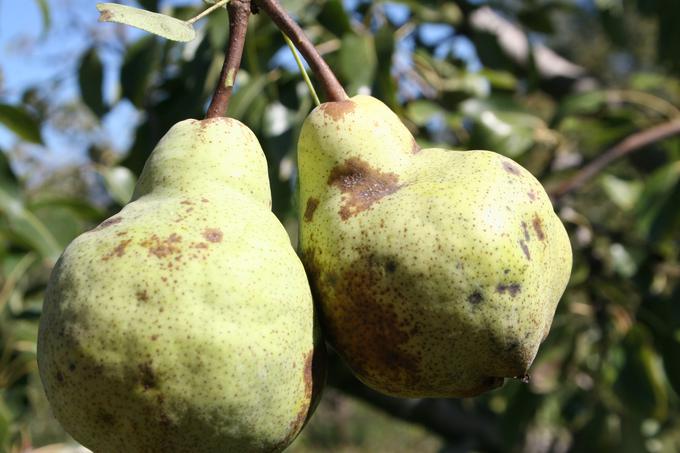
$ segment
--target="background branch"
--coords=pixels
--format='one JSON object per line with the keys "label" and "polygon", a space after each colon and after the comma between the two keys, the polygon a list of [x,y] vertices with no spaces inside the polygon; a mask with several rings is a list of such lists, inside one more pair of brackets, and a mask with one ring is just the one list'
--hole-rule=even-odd
{"label": "background branch", "polygon": [[636,133],[628,137],[618,144],[608,150],[600,156],[581,169],[574,175],[565,181],[549,194],[555,199],[558,199],[568,193],[578,189],[603,170],[614,161],[631,153],[652,144],[670,137],[680,134],[680,117],[672,120],[642,131]]}
{"label": "background branch", "polygon": [[224,62],[218,83],[215,90],[210,104],[206,114],[206,118],[223,117],[226,113],[238,70],[240,66],[248,25],[248,21],[250,14],[250,0],[231,0],[227,7],[229,15],[229,38]]}

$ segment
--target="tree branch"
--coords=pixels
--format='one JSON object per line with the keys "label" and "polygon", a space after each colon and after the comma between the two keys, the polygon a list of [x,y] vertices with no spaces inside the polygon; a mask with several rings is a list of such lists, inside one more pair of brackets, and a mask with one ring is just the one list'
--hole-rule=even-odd
{"label": "tree branch", "polygon": [[578,189],[603,170],[614,161],[647,146],[665,139],[680,134],[680,117],[658,125],[631,135],[592,161],[563,183],[550,193],[552,199],[558,199],[566,194]]}
{"label": "tree branch", "polygon": [[231,0],[227,7],[229,15],[229,38],[224,62],[218,83],[215,90],[209,107],[206,114],[206,118],[222,117],[226,114],[231,96],[237,73],[240,67],[251,8],[250,7],[250,0]]}
{"label": "tree branch", "polygon": [[277,0],[255,0],[257,5],[266,12],[277,26],[285,35],[289,37],[311,67],[315,75],[322,85],[325,93],[328,100],[334,102],[347,100],[348,96],[330,68],[296,22],[288,15]]}

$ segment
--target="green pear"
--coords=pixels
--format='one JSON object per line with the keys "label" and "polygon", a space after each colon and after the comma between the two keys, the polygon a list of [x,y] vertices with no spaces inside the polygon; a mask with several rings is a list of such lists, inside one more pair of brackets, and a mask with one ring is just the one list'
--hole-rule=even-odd
{"label": "green pear", "polygon": [[525,377],[542,340],[548,333],[556,307],[569,279],[572,259],[569,239],[541,184],[529,172],[510,159],[489,151],[453,151],[419,148],[412,135],[389,108],[373,97],[358,96],[346,101],[322,104],[311,113],[302,127],[298,151],[300,190],[300,236],[303,259],[318,301],[325,335],[356,375],[370,387],[390,395],[405,397],[463,397],[476,395],[501,385],[506,377]]}
{"label": "green pear", "polygon": [[316,337],[312,299],[304,268],[291,245],[287,233],[272,213],[267,163],[255,136],[246,126],[231,118],[180,121],[162,138],[146,164],[131,201],[119,213],[74,240],[59,259],[48,285],[38,339],[38,364],[44,389],[56,417],[74,438],[97,453],[146,452],[281,452],[296,436],[311,413],[323,379],[323,345]]}

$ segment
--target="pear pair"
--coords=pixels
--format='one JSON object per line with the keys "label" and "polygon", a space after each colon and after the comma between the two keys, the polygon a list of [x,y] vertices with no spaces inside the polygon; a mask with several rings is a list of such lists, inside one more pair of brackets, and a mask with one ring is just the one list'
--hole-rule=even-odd
{"label": "pear pair", "polygon": [[302,255],[321,314],[322,325],[328,340],[362,381],[380,392],[403,397],[470,397],[501,385],[506,377],[524,377],[551,325],[556,306],[569,280],[572,259],[569,239],[542,185],[526,170],[506,157],[487,151],[462,152],[419,148],[411,134],[390,109],[375,98],[360,96],[345,101],[323,104],[311,113],[302,128],[298,151],[300,190],[300,239]]}
{"label": "pear pair", "polygon": [[272,212],[266,159],[252,131],[234,119],[218,118],[201,121],[187,120],[175,125],[157,145],[143,171],[131,202],[116,215],[72,241],[56,265],[48,287],[39,331],[38,360],[41,377],[55,416],[74,438],[97,453],[144,452],[281,452],[296,436],[313,410],[323,379],[324,347],[315,330],[312,300],[306,275],[285,231]]}

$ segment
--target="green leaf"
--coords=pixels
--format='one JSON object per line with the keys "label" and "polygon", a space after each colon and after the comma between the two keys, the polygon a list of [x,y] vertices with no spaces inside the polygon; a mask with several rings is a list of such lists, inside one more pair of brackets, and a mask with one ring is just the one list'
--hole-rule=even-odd
{"label": "green leaf", "polygon": [[117,166],[119,167],[107,168],[99,171],[104,179],[105,186],[112,199],[122,206],[129,202],[132,196],[134,190],[136,179],[133,173],[127,167]]}
{"label": "green leaf", "polygon": [[158,65],[160,58],[160,46],[157,40],[152,37],[145,37],[136,42],[128,48],[121,71],[121,83],[123,96],[127,98],[137,107],[142,108],[151,82],[152,76]]}
{"label": "green leaf", "polygon": [[625,351],[625,362],[619,373],[618,378],[614,386],[614,390],[630,412],[662,420],[667,416],[668,406],[668,397],[664,380],[664,375],[659,358],[652,347],[646,330],[641,326],[634,326],[624,340],[623,344]]}
{"label": "green leaf", "polygon": [[4,104],[0,104],[0,124],[2,124],[22,139],[33,143],[42,144],[42,140],[40,128],[40,123],[30,115],[27,111],[20,107]]}
{"label": "green leaf", "polygon": [[104,103],[102,90],[103,80],[103,66],[95,47],[91,48],[82,56],[79,69],[79,82],[82,100],[92,111],[96,116],[101,117],[106,113],[107,109]]}
{"label": "green leaf", "polygon": [[43,28],[46,30],[50,28],[51,22],[51,16],[47,0],[36,0],[37,3],[40,10],[43,23]]}
{"label": "green leaf", "polygon": [[128,25],[154,34],[170,40],[185,42],[191,41],[196,38],[196,33],[192,25],[184,21],[169,16],[140,9],[112,3],[98,3],[97,8],[101,15],[99,19],[102,22],[113,22]]}
{"label": "green leaf", "polygon": [[362,87],[371,87],[376,68],[377,59],[372,36],[368,35],[357,35],[352,33],[344,34],[339,55],[340,61],[340,71],[343,77],[347,82],[347,90],[349,94],[354,94]]}
{"label": "green leaf", "polygon": [[425,125],[433,116],[445,113],[441,106],[440,106],[434,102],[426,100],[415,100],[417,101],[410,102],[407,107],[407,115],[416,125],[421,126]]}
{"label": "green leaf", "polygon": [[350,21],[348,16],[341,1],[337,0],[332,0],[324,2],[323,7],[317,17],[319,23],[336,36],[341,37],[348,33],[352,32]]}
{"label": "green leaf", "polygon": [[55,260],[61,252],[61,247],[50,231],[33,213],[26,209],[21,200],[11,196],[3,190],[0,190],[0,212],[7,220],[10,232],[18,242],[37,251],[45,258]]}

